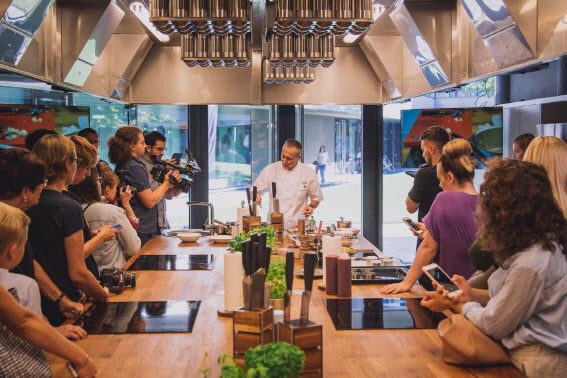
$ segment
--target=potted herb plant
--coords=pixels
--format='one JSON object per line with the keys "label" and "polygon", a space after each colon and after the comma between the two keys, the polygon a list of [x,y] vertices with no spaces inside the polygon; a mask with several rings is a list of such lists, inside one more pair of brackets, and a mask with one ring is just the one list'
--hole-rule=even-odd
{"label": "potted herb plant", "polygon": [[274,307],[275,310],[283,310],[283,303],[284,293],[286,292],[285,271],[285,258],[281,256],[274,255],[271,259],[269,268],[266,277],[266,282],[271,285],[271,290],[270,305]]}

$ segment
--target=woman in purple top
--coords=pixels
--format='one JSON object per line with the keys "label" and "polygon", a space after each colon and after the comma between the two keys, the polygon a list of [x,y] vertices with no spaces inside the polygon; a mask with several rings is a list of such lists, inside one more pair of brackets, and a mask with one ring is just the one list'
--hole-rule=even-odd
{"label": "woman in purple top", "polygon": [[424,219],[424,224],[418,223],[423,232],[423,242],[417,250],[415,259],[405,279],[399,283],[388,285],[381,289],[381,293],[396,293],[409,291],[422,274],[422,268],[432,262],[437,263],[450,276],[458,274],[468,278],[476,271],[468,257],[468,250],[470,246],[476,239],[478,228],[478,223],[475,213],[478,194],[473,184],[475,162],[470,156],[472,149],[470,143],[464,139],[455,139],[446,144],[443,150],[443,154],[437,166],[437,175],[440,181],[440,185],[444,192],[438,194],[428,214]]}

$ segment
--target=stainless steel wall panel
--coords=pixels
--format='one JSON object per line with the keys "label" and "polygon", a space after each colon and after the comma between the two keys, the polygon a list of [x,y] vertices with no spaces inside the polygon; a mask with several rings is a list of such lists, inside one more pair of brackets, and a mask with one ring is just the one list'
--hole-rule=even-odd
{"label": "stainless steel wall panel", "polygon": [[[537,3],[537,35],[538,39],[537,44],[539,53],[543,53],[546,55],[556,55],[552,53],[553,49],[545,51],[549,42],[554,43],[551,40],[552,36],[556,37],[557,35],[561,34],[561,31],[567,29],[567,1],[547,0],[539,0]],[[562,51],[566,51],[565,47]]]}
{"label": "stainless steel wall panel", "polygon": [[2,19],[2,20],[31,37],[33,37],[43,21],[55,0],[13,0],[7,9]]}

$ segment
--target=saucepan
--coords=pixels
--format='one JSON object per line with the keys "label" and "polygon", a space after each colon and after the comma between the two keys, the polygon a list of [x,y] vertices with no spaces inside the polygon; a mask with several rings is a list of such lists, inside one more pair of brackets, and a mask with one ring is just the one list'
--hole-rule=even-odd
{"label": "saucepan", "polygon": [[337,228],[351,228],[352,226],[352,222],[350,221],[344,221],[342,217],[340,221],[337,221]]}

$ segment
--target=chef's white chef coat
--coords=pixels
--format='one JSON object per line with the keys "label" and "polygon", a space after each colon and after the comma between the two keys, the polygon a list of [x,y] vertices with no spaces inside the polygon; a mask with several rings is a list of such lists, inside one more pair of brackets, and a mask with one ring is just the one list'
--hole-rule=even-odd
{"label": "chef's white chef coat", "polygon": [[[324,199],[315,171],[308,166],[300,162],[291,170],[284,169],[281,160],[264,168],[254,183],[258,190],[258,193],[261,197],[268,188],[271,193],[272,182],[276,182],[276,196],[279,200],[280,204],[280,210],[284,216],[284,227],[289,227],[297,225],[298,216],[303,214],[303,210],[308,204],[308,196],[312,200],[320,202]],[[270,199],[270,213],[272,213],[272,202]],[[273,198],[272,193],[269,198]]]}

